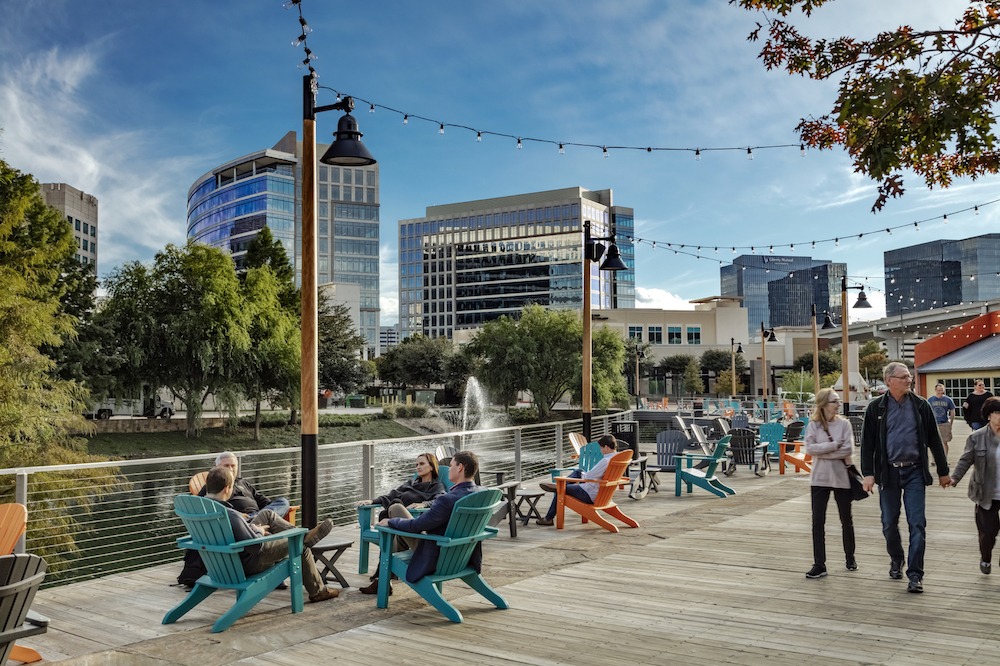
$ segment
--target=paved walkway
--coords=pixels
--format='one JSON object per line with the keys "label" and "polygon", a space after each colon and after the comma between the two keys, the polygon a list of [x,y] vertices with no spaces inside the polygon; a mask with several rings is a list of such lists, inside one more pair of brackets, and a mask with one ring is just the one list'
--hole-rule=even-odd
{"label": "paved walkway", "polygon": [[[353,587],[337,600],[307,606],[302,615],[288,613],[288,592],[277,592],[223,634],[210,634],[209,625],[231,602],[231,596],[216,595],[175,625],[159,625],[162,614],[184,596],[170,584],[179,567],[172,565],[41,591],[34,605],[53,620],[49,634],[22,642],[38,647],[47,661],[71,665],[268,664],[348,663],[521,664],[804,664],[987,664],[1000,662],[1000,577],[979,574],[975,527],[965,489],[928,489],[929,540],[924,595],[906,594],[904,581],[889,580],[876,496],[854,504],[860,569],[850,573],[843,568],[836,514],[828,518],[829,576],[813,582],[803,578],[811,563],[808,480],[802,474],[757,478],[742,469],[731,480],[739,495],[719,500],[702,492],[675,498],[670,474],[661,490],[640,502],[621,499],[623,508],[643,525],[616,535],[572,520],[564,531],[529,525],[514,540],[502,535],[486,547],[486,575],[512,605],[500,612],[455,582],[444,589],[466,616],[463,625],[450,624],[398,581],[388,610],[375,609],[374,598],[357,594],[356,549],[346,552],[342,567]],[[955,446],[950,457],[956,461],[961,446]],[[955,433],[963,442],[967,428]]]}

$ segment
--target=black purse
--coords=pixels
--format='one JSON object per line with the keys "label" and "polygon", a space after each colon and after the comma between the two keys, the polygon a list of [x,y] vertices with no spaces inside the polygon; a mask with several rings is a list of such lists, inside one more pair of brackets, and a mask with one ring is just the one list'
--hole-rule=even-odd
{"label": "black purse", "polygon": [[849,480],[852,499],[854,501],[859,501],[868,497],[870,493],[864,490],[863,485],[863,477],[854,464],[846,466]]}

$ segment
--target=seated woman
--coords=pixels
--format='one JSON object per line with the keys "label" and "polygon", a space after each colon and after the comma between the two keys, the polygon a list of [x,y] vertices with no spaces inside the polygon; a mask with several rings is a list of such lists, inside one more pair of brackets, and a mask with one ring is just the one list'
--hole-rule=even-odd
{"label": "seated woman", "polygon": [[417,456],[416,463],[416,475],[405,483],[386,494],[370,500],[357,501],[356,506],[379,504],[384,508],[379,514],[378,521],[388,517],[388,508],[393,504],[398,503],[409,509],[427,506],[435,498],[445,493],[445,489],[439,478],[439,470],[437,458],[432,453],[422,453]]}
{"label": "seated woman", "polygon": [[[371,500],[364,500],[357,502],[356,506],[377,504],[382,506],[382,510],[378,516],[378,520],[389,518],[389,507],[394,504],[400,504],[407,509],[426,507],[438,496],[445,494],[445,487],[439,479],[439,470],[437,458],[432,453],[422,453],[417,456],[416,463],[416,476],[388,493]],[[375,582],[365,588],[361,588],[361,592],[367,594],[377,594],[377,583],[378,571],[370,579]],[[394,550],[402,549],[398,544],[394,544]]]}

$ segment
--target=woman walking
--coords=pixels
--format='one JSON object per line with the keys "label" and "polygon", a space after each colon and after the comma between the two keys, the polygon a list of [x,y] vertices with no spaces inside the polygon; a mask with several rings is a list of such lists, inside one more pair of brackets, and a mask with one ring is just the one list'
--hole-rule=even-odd
{"label": "woman walking", "polygon": [[951,485],[956,486],[971,466],[974,472],[969,485],[968,496],[975,504],[975,520],[978,532],[981,558],[980,569],[983,574],[991,574],[991,557],[1000,527],[1000,477],[997,473],[997,455],[1000,442],[1000,397],[989,397],[982,406],[981,413],[986,426],[974,431],[968,438],[965,448],[951,477]]}
{"label": "woman walking", "polygon": [[847,470],[854,444],[852,427],[849,421],[838,414],[841,403],[840,397],[832,388],[820,389],[816,397],[815,406],[808,425],[805,438],[806,452],[812,456],[811,482],[812,532],[814,560],[813,567],[805,574],[810,580],[827,576],[825,533],[826,512],[831,492],[835,498],[842,528],[842,534],[847,570],[852,571],[858,569],[855,557],[855,537],[852,519],[850,483]]}

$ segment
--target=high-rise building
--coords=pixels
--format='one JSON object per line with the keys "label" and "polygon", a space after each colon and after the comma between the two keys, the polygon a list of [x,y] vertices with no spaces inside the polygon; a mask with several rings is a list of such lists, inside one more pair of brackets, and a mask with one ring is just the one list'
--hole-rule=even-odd
{"label": "high-rise building", "polygon": [[635,281],[632,209],[614,205],[612,190],[591,191],[579,187],[428,207],[424,218],[399,220],[399,296],[401,340],[418,333],[433,337],[452,337],[455,331],[474,329],[503,315],[517,316],[530,302],[552,308],[583,309],[583,221],[592,222],[592,237],[614,236],[628,270],[602,273],[597,262],[591,262],[591,298],[593,309],[634,308]]}
{"label": "high-rise building", "polygon": [[98,201],[95,196],[85,193],[64,183],[43,183],[41,187],[41,193],[46,203],[60,211],[71,225],[77,246],[76,259],[82,264],[92,266],[95,273],[97,272],[98,210]]}
{"label": "high-rise building", "polygon": [[743,255],[736,258],[731,265],[720,268],[722,297],[742,297],[743,306],[747,309],[749,333],[759,332],[761,322],[768,328],[775,326],[811,326],[811,310],[815,303],[818,314],[824,311],[839,312],[841,298],[840,281],[846,273],[846,264],[800,256]]}
{"label": "high-rise building", "polygon": [[938,240],[885,252],[884,261],[887,315],[892,316],[907,312],[922,311],[963,303],[978,302],[1000,298],[1000,234],[993,233],[961,240]]}
{"label": "high-rise building", "polygon": [[[231,253],[238,268],[242,268],[248,244],[264,226],[281,242],[292,261],[298,285],[301,281],[301,164],[302,147],[294,132],[288,132],[274,147],[249,154],[221,165],[200,176],[190,188],[188,198],[188,237]],[[370,356],[379,354],[379,174],[377,164],[360,168],[319,165],[317,185],[317,283],[342,283],[358,285],[360,289],[359,333],[366,338]],[[323,155],[329,146],[317,145],[317,156]]]}
{"label": "high-rise building", "polygon": [[399,326],[398,324],[390,326],[380,326],[380,341],[381,349],[384,351],[399,344],[400,340],[399,333]]}

